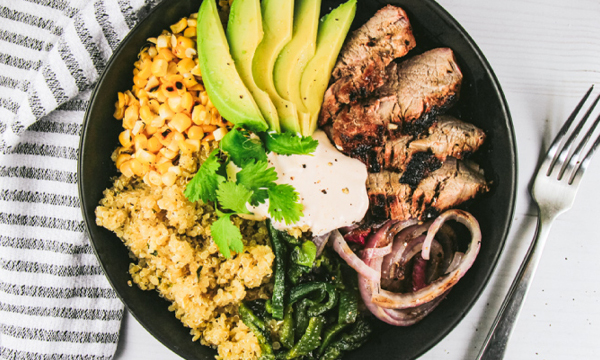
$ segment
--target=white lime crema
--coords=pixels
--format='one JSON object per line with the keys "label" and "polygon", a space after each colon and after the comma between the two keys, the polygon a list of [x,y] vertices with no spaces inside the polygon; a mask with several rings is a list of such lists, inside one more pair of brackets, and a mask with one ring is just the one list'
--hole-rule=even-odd
{"label": "white lime crema", "polygon": [[[315,236],[322,235],[341,227],[348,226],[362,220],[369,206],[369,198],[366,190],[367,170],[364,164],[339,152],[331,143],[327,136],[323,131],[318,130],[311,136],[320,143],[312,155],[292,155],[288,156],[271,153],[268,156],[269,165],[274,167],[278,175],[277,183],[291,184],[299,194],[301,202],[304,206],[303,215],[298,222],[291,224],[286,224],[282,222],[273,222],[274,227],[280,230],[293,228],[310,229]],[[249,210],[253,212],[258,218],[265,219],[268,215],[268,200],[257,207],[248,206]]]}

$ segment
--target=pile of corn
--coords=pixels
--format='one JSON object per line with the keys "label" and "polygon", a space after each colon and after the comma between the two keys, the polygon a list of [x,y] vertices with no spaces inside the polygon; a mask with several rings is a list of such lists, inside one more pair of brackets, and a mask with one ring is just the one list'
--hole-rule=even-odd
{"label": "pile of corn", "polygon": [[229,124],[220,115],[209,99],[201,80],[201,76],[196,49],[196,14],[192,14],[189,18],[184,18],[170,27],[171,33],[165,30],[159,37],[147,39],[152,45],[142,49],[134,65],[133,78],[134,85],[130,91],[119,92],[114,117],[122,122],[124,130],[119,136],[120,146],[113,155],[113,159],[121,173],[128,177],[137,176],[150,186],[168,186],[173,185],[182,172],[178,165],[179,156],[198,152],[202,146],[209,147],[209,142],[220,139],[227,133]]}

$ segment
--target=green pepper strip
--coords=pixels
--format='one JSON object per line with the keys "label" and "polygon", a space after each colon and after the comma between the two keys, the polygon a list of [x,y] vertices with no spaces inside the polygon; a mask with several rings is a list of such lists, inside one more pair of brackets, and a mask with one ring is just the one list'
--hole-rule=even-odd
{"label": "green pepper strip", "polygon": [[338,324],[349,324],[355,322],[358,314],[358,295],[356,289],[349,287],[345,287],[347,288],[341,291],[340,296],[338,311]]}
{"label": "green pepper strip", "polygon": [[324,316],[318,316],[316,317],[311,317],[306,331],[297,344],[292,347],[287,353],[284,358],[290,360],[302,356],[306,355],[310,352],[320,346],[321,333],[326,322]]}
{"label": "green pepper strip", "polygon": [[[290,293],[290,304],[294,303],[300,299],[306,297],[313,292],[318,291],[318,302],[313,303],[308,309],[307,314],[312,317],[320,315],[333,308],[336,304],[338,299],[338,295],[335,286],[327,283],[319,282],[312,283],[307,283],[299,285],[293,288]],[[328,299],[326,303],[319,303],[322,301],[325,291],[328,295]]]}
{"label": "green pepper strip", "polygon": [[349,326],[349,324],[345,323],[341,323],[343,324],[336,324],[332,326],[326,330],[323,337],[323,341],[319,349],[319,355],[322,354],[325,349],[331,344],[333,340]]}
{"label": "green pepper strip", "polygon": [[295,321],[295,339],[299,340],[306,330],[309,321],[309,317],[307,315],[307,311],[308,307],[312,305],[313,303],[309,298],[303,299],[295,305],[294,319]]}
{"label": "green pepper strip", "polygon": [[328,346],[323,354],[320,358],[322,360],[332,360],[339,359],[341,356],[343,351],[349,351],[357,349],[365,343],[372,330],[371,324],[361,318],[353,326],[349,333],[343,334],[339,340]]}
{"label": "green pepper strip", "polygon": [[270,342],[270,338],[267,336],[265,323],[259,318],[243,303],[239,307],[239,314],[241,319],[246,326],[251,329],[258,341],[261,349],[262,354],[261,359],[269,359],[273,358],[273,350]]}
{"label": "green pepper strip", "polygon": [[280,342],[285,348],[290,349],[294,346],[294,313],[292,305],[287,305],[285,309],[284,314],[283,323],[279,334]]}
{"label": "green pepper strip", "polygon": [[285,246],[280,239],[281,232],[273,228],[273,227],[270,221],[268,228],[274,253],[275,253],[275,264],[274,285],[272,299],[272,317],[279,320],[283,319],[285,292],[285,264],[287,259]]}

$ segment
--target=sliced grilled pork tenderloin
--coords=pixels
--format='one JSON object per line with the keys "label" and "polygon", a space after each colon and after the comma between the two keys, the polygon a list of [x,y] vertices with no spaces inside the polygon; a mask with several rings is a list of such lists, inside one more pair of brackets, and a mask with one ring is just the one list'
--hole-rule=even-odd
{"label": "sliced grilled pork tenderloin", "polygon": [[362,26],[351,34],[347,39],[332,73],[332,84],[324,96],[324,108],[332,108],[325,113],[336,112],[340,103],[346,104],[368,96],[377,88],[384,84],[386,75],[386,68],[390,62],[407,54],[416,44],[408,18],[404,10],[395,6],[389,5],[380,10],[368,21]]}
{"label": "sliced grilled pork tenderloin", "polygon": [[[386,82],[374,92],[371,98],[350,105],[342,104],[340,111],[331,117],[331,139],[342,152],[351,153],[357,149],[384,145],[388,138],[396,138],[398,134],[419,135],[433,124],[437,115],[444,112],[458,100],[462,78],[462,74],[455,60],[452,50],[447,48],[440,48],[429,51],[398,64],[392,63],[387,68]],[[323,121],[320,126],[327,125]]]}
{"label": "sliced grilled pork tenderloin", "polygon": [[435,216],[443,211],[457,206],[481,193],[488,191],[488,185],[482,172],[476,164],[468,161],[460,161],[449,157],[442,166],[421,181],[415,189],[399,181],[403,174],[387,171],[369,174],[367,181],[367,189],[370,200],[370,212],[374,217],[382,219],[405,220],[413,218],[422,219]]}
{"label": "sliced grilled pork tenderloin", "polygon": [[[384,170],[403,172],[410,168],[414,154],[424,153],[438,160],[438,166],[431,170],[436,170],[447,157],[461,159],[478,150],[485,140],[485,132],[472,124],[466,123],[452,116],[446,115],[440,115],[429,129],[428,134],[416,139],[410,134],[387,140],[384,145],[365,149],[359,148],[350,154],[367,165],[369,172],[377,172]],[[422,154],[418,160],[435,163],[433,160],[429,160]]]}

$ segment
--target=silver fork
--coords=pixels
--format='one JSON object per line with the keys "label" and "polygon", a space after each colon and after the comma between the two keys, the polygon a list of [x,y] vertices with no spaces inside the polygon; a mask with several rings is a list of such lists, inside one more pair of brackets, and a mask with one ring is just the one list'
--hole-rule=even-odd
{"label": "silver fork", "polygon": [[582,152],[600,121],[599,115],[580,142],[576,146],[575,141],[600,99],[600,95],[596,98],[582,118],[577,124],[567,139],[567,134],[577,116],[592,92],[592,85],[560,130],[549,149],[538,169],[531,190],[531,194],[538,207],[539,213],[536,232],[533,240],[494,322],[484,342],[477,359],[482,360],[498,360],[503,358],[512,329],[518,318],[520,310],[529,289],[537,267],[552,224],[556,217],[572,207],[583,174],[600,142],[600,135],[582,158]]}

